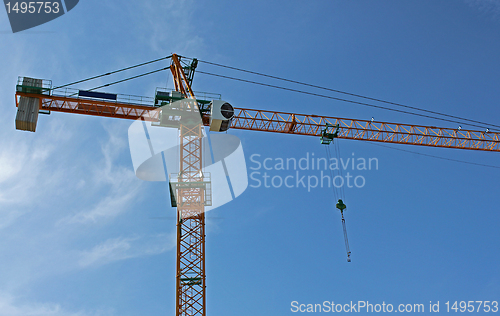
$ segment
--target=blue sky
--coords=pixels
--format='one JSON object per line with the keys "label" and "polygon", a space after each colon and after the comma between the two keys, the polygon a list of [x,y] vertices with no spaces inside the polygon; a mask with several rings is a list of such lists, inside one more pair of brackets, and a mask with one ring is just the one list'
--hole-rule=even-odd
{"label": "blue sky", "polygon": [[[68,14],[35,28],[12,35],[6,13],[0,13],[0,100],[3,111],[0,124],[0,316],[31,315],[121,315],[172,315],[175,305],[175,223],[165,183],[144,182],[135,177],[127,137],[130,121],[56,113],[40,117],[36,133],[16,131],[14,94],[17,76],[51,79],[56,86],[174,53],[441,112],[498,125],[500,90],[500,2],[496,0],[410,1],[99,1],[82,1]],[[392,145],[388,147],[413,151],[408,153],[359,141],[339,140],[342,157],[378,158],[378,170],[351,172],[366,179],[365,187],[345,189],[346,219],[353,262],[346,263],[340,215],[334,208],[335,196],[330,188],[248,188],[239,198],[207,214],[207,315],[293,315],[291,301],[309,305],[331,300],[342,304],[363,300],[375,304],[425,304],[440,301],[442,314],[446,301],[500,301],[499,169],[436,159],[418,153],[500,167],[497,153]],[[196,74],[193,89],[217,93],[237,107],[407,123],[451,127],[455,124],[245,84]],[[257,166],[249,158],[258,153],[261,159],[325,157],[325,147],[312,137],[229,130],[241,139],[249,173]],[[108,92],[153,96],[155,87],[173,86],[169,73],[162,73],[108,88]],[[201,63],[198,70],[236,76],[241,75]],[[296,171],[269,170],[271,176],[287,177]],[[88,89],[111,80],[106,79],[78,86]],[[319,172],[310,170],[301,175],[317,176]]]}

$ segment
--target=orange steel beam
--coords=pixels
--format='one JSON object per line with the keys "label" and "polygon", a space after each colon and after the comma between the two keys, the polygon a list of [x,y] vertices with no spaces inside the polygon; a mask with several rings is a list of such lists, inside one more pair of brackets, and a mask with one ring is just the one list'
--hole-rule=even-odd
{"label": "orange steel beam", "polygon": [[177,54],[172,54],[172,64],[170,68],[174,79],[175,90],[180,92],[187,97],[195,99],[194,94],[189,84],[185,73]]}
{"label": "orange steel beam", "polygon": [[176,305],[176,316],[183,316],[206,315],[206,285],[205,262],[205,240],[204,189],[193,184],[203,181],[202,168],[202,130],[200,125],[194,126],[187,126],[181,125],[180,156],[180,172],[177,181],[184,184],[182,188],[178,188],[176,193],[177,213],[177,258],[176,291],[177,300]]}
{"label": "orange steel beam", "polygon": [[230,128],[301,135],[320,136],[327,123],[333,125],[339,124],[340,130],[337,138],[404,144],[438,147],[477,150],[500,152],[500,132],[463,130],[430,126],[377,122],[312,115],[305,115],[281,112],[246,109],[235,109],[235,117]]}
{"label": "orange steel beam", "polygon": [[39,109],[49,111],[62,112],[98,116],[110,117],[135,120],[141,118],[147,121],[158,121],[160,110],[153,106],[149,106],[116,102],[83,98],[52,95],[39,94],[16,92],[16,107],[18,107],[20,96],[30,97],[39,99]]}
{"label": "orange steel beam", "polygon": [[[319,136],[326,123],[333,125],[339,124],[340,128],[339,138],[380,142],[461,149],[492,151],[500,152],[500,133],[436,127],[419,125],[403,124],[331,117],[249,109],[235,109],[235,117],[230,128],[300,135]],[[137,119],[142,118],[147,121],[158,121],[159,109],[155,107],[107,101],[83,99],[76,97],[70,97],[17,92],[16,97],[16,107],[19,101],[19,96],[35,97],[40,99],[40,109],[43,110],[128,119]],[[208,125],[208,118],[204,117],[204,125]]]}
{"label": "orange steel beam", "polygon": [[[176,190],[177,216],[177,237],[176,288],[176,316],[206,316],[206,284],[205,261],[205,217],[204,210],[205,202],[204,189],[195,183],[203,182],[202,157],[202,122],[195,124],[181,121],[180,132],[180,159],[178,179],[172,179],[183,185]],[[173,54],[170,68],[174,79],[176,91],[195,101],[181,103],[182,110],[188,114],[200,115],[194,94],[187,79],[186,74],[177,55]]]}

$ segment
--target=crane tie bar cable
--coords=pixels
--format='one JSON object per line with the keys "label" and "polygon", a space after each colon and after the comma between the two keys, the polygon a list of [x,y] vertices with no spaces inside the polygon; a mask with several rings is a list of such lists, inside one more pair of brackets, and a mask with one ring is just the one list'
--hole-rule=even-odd
{"label": "crane tie bar cable", "polygon": [[70,86],[76,84],[88,81],[102,77],[128,70],[142,66],[156,62],[166,59],[170,58],[173,56],[171,54],[170,56],[164,57],[146,62],[132,66],[124,68],[114,71],[103,74],[85,79],[74,82],[53,88],[53,90],[62,88]]}
{"label": "crane tie bar cable", "polygon": [[[170,66],[163,68],[152,71],[138,75],[120,80],[107,84],[102,85],[88,90],[86,91],[91,91],[96,90],[101,88],[106,87],[123,82],[137,78],[151,74],[165,70],[171,69],[170,68]],[[75,94],[73,94],[69,96],[74,96],[78,93],[73,93]]]}
{"label": "crane tie bar cable", "polygon": [[[344,102],[377,108],[406,114],[428,118],[461,124],[465,124],[476,127],[483,128],[485,126],[458,121],[422,114],[401,110],[386,107],[367,103],[335,97],[317,93],[309,92],[301,90],[268,84],[249,80],[238,78],[222,75],[200,71],[196,71],[198,73],[234,80],[264,86],[305,94]],[[500,127],[496,125],[490,125],[496,127]]]}
{"label": "crane tie bar cable", "polygon": [[170,66],[163,68],[152,71],[138,75],[124,79],[120,80],[107,84],[102,85],[91,89],[87,91],[90,91],[113,85],[119,83],[123,82],[137,78],[151,74],[165,70],[171,69],[170,68]]}
{"label": "crane tie bar cable", "polygon": [[423,109],[416,107],[390,101],[365,96],[357,94],[334,89],[306,83],[284,78],[243,69],[206,61],[200,60],[198,61],[201,62],[212,65],[229,69],[252,74],[269,78],[283,81],[301,85],[324,90],[342,94],[352,96],[369,100],[388,104],[411,109],[429,113],[452,118],[475,123],[485,125],[479,127],[483,127],[490,126],[500,128],[500,126],[483,122],[452,115],[435,111]]}
{"label": "crane tie bar cable", "polygon": [[422,153],[415,151],[407,150],[393,147],[381,144],[374,143],[370,142],[368,142],[369,144],[386,148],[400,151],[419,155],[438,159],[467,164],[485,167],[500,169],[500,166],[478,163],[460,160],[444,157],[438,156]]}

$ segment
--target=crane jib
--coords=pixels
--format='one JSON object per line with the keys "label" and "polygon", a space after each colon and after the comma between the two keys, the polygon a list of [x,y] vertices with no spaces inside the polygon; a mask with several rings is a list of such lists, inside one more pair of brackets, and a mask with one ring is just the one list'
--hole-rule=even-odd
{"label": "crane jib", "polygon": [[[500,152],[500,133],[495,131],[477,131],[455,128],[451,128],[383,122],[373,122],[365,120],[341,118],[271,111],[236,108],[234,117],[229,128],[301,135],[320,136],[327,123],[335,126],[339,124],[338,138],[348,139],[436,147],[491,151]],[[142,119],[155,122],[159,120],[159,108],[154,106],[154,98],[139,97],[135,100],[128,101],[132,96],[122,100],[118,97],[118,101],[92,97],[77,97],[78,90],[61,95],[51,95],[46,92],[33,91],[19,88],[16,94],[16,106],[22,104],[20,97],[35,98],[39,100],[39,110],[43,111],[62,112],[127,119]],[[202,119],[206,126],[209,120],[209,114],[204,113]],[[19,129],[34,131],[34,129],[23,129],[20,124]]]}

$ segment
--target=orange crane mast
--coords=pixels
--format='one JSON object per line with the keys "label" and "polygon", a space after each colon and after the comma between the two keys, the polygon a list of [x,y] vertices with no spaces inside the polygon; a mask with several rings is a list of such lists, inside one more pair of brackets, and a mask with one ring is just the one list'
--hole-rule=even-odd
{"label": "orange crane mast", "polygon": [[[202,126],[210,126],[210,111],[206,109],[209,102],[197,99],[191,87],[191,83],[197,63],[195,58],[190,65],[181,65],[181,57],[173,53],[170,68],[174,79],[175,89],[181,97],[192,101],[183,103],[183,113],[194,113],[203,119],[199,124],[180,124],[180,159],[179,174],[174,185],[177,215],[176,315],[181,316],[206,315],[205,232],[205,221],[204,208],[206,201],[205,190],[198,183],[203,183],[202,160]],[[408,124],[391,123],[323,116],[250,109],[236,108],[229,128],[321,137],[323,143],[329,143],[334,137],[357,140],[436,147],[500,152],[500,132],[457,129]],[[60,112],[155,122],[160,122],[162,109],[156,105],[157,98],[153,98],[111,94],[70,89],[52,89],[50,81],[24,77],[20,77],[16,89],[15,100],[18,111],[16,118],[16,129],[35,131],[38,113]]]}
{"label": "orange crane mast", "polygon": [[[203,127],[200,121],[195,121],[193,125],[185,121],[181,121],[180,130],[180,157],[179,172],[177,179],[171,179],[170,185],[176,180],[175,201],[177,207],[176,270],[176,315],[206,315],[205,235],[205,192],[204,187],[196,184],[204,182],[202,148]],[[182,113],[191,114],[195,117],[199,117],[200,111],[190,84],[189,78],[193,75],[196,64],[183,68],[180,63],[179,59],[175,53],[172,57],[172,64],[170,69],[174,78],[175,90],[194,102],[181,102]]]}

